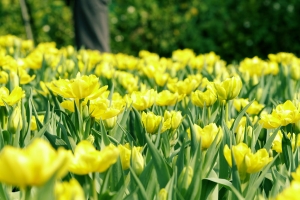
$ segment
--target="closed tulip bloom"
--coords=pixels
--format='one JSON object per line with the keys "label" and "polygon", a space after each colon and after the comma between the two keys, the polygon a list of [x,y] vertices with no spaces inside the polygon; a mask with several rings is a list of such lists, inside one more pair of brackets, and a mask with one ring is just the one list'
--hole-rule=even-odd
{"label": "closed tulip bloom", "polygon": [[120,151],[120,157],[123,171],[124,170],[125,170],[129,169],[130,165],[131,152],[131,148],[129,144],[130,143],[127,143],[123,145],[118,145],[119,153]]}
{"label": "closed tulip bloom", "polygon": [[85,200],[84,194],[83,190],[81,186],[76,179],[72,178],[69,182],[57,182],[55,185],[54,194],[55,192],[55,199],[58,200]]}
{"label": "closed tulip bloom", "polygon": [[192,181],[193,176],[194,176],[193,172],[193,168],[189,166],[188,167],[184,167],[178,179],[178,185],[187,190],[190,185]]}
{"label": "closed tulip bloom", "polygon": [[167,200],[168,194],[166,189],[164,188],[162,188],[159,192],[158,196],[158,200]]}
{"label": "closed tulip bloom", "polygon": [[235,77],[224,79],[226,80],[220,83],[215,82],[214,84],[218,98],[221,100],[225,100],[227,101],[236,98],[239,94],[241,90],[242,86],[242,82],[240,78],[233,76]]}
{"label": "closed tulip bloom", "polygon": [[15,133],[19,127],[20,131],[23,127],[23,124],[21,112],[21,108],[18,106],[16,106],[13,111],[10,117],[9,118],[8,128],[11,133]]}
{"label": "closed tulip bloom", "polygon": [[132,167],[136,174],[139,175],[143,172],[144,168],[145,165],[143,156],[140,151],[140,147],[137,147],[133,146],[132,148],[131,157]]}
{"label": "closed tulip bloom", "polygon": [[[218,126],[214,123],[209,123],[211,124],[207,125],[203,128],[202,128],[196,124],[193,125],[196,132],[196,137],[198,141],[201,141],[202,147],[202,149],[208,149],[214,140],[219,133],[218,140],[219,143],[223,135],[223,131],[221,127],[216,127]],[[188,133],[190,137],[190,129],[188,129]]]}
{"label": "closed tulip bloom", "polygon": [[201,107],[207,106],[207,107],[212,105],[216,102],[217,98],[217,97],[214,91],[210,90],[206,90],[205,92],[199,91],[201,90],[197,90],[194,92],[192,92],[191,96],[191,100],[194,105]]}
{"label": "closed tulip bloom", "polygon": [[119,149],[111,144],[100,151],[96,150],[95,148],[89,141],[83,140],[76,146],[74,154],[74,158],[71,164],[69,169],[72,173],[76,174],[83,175],[93,172],[101,172],[99,173],[106,171],[110,166],[116,162],[119,155]]}
{"label": "closed tulip bloom", "polygon": [[257,152],[253,154],[247,144],[243,143],[239,143],[238,145],[232,146],[232,147],[231,151],[227,145],[225,145],[224,150],[224,155],[226,160],[228,164],[232,167],[232,161],[231,152],[232,150],[238,170],[239,172],[242,180],[246,177],[246,173],[255,173],[261,171],[268,163],[272,161],[273,157],[269,157],[269,155],[266,149],[261,149],[257,151]]}
{"label": "closed tulip bloom", "polygon": [[35,139],[27,148],[23,149],[16,148],[11,146],[5,146],[0,153],[0,182],[15,186],[23,187],[30,186],[38,186],[42,185],[55,175],[57,178],[61,178],[66,174],[72,157],[72,153],[62,148],[60,148],[56,151],[49,143],[44,140],[40,139]]}
{"label": "closed tulip bloom", "polygon": [[169,127],[167,128],[173,130],[174,130],[178,128],[178,127],[181,123],[183,118],[180,111],[170,111],[166,110],[164,114],[164,119],[163,126]]}
{"label": "closed tulip bloom", "polygon": [[152,134],[156,133],[156,132],[158,129],[162,120],[162,117],[160,116],[155,115],[153,112],[149,112],[147,113],[143,112],[142,115],[142,122],[147,132],[148,133]]}

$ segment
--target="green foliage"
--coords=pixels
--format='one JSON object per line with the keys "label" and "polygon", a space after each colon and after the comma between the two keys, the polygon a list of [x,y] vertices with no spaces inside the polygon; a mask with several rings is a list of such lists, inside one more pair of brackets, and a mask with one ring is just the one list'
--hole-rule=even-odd
{"label": "green foliage", "polygon": [[[162,56],[170,56],[171,52],[177,49],[190,48],[199,54],[213,51],[229,62],[255,56],[266,58],[268,53],[287,52],[295,53],[300,52],[300,46],[297,45],[299,28],[297,21],[299,17],[300,1],[296,0],[287,1],[283,0],[274,1],[266,0],[262,1],[256,0],[245,1],[191,0],[175,0],[163,1],[155,0],[147,1],[129,0],[125,1],[119,0],[111,0],[110,5],[110,18],[111,48],[114,53],[122,52],[136,56],[140,50],[145,49],[157,53]],[[55,41],[59,47],[74,44],[74,34],[71,8],[65,5],[65,1],[49,1],[27,0],[27,4],[31,17],[31,23],[35,40],[37,42]],[[0,4],[0,35],[11,34],[24,38],[26,37],[19,2],[15,0],[2,0]]]}

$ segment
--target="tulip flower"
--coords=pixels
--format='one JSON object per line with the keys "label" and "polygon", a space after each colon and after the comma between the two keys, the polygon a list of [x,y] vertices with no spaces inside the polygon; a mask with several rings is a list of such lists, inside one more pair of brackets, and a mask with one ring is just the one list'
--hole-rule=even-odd
{"label": "tulip flower", "polygon": [[168,129],[174,130],[178,128],[181,123],[183,118],[180,111],[171,111],[171,112],[167,110],[166,110],[164,114],[164,119],[163,117],[164,121],[163,123],[162,132],[163,132]]}
{"label": "tulip flower", "polygon": [[96,150],[95,148],[89,141],[83,140],[76,146],[74,154],[74,159],[73,159],[69,169],[72,173],[76,174],[83,175],[93,172],[101,172],[99,173],[106,171],[110,166],[116,162],[119,155],[119,151],[118,148],[112,145],[107,146],[107,147],[100,151]]}
{"label": "tulip flower", "polygon": [[138,110],[144,110],[151,107],[154,103],[156,98],[157,92],[155,90],[151,89],[143,92],[133,92],[130,97],[131,98],[133,107],[137,109]]}
{"label": "tulip flower", "polygon": [[149,112],[147,113],[143,112],[142,115],[142,122],[147,132],[147,133],[154,134],[158,129],[162,120],[162,117],[160,116],[155,115],[153,112]]}
{"label": "tulip flower", "polygon": [[84,99],[84,98],[91,99],[97,98],[99,96],[104,92],[106,91],[108,86],[106,86],[100,87],[100,84],[98,79],[95,75],[91,75],[87,76],[85,75],[81,76],[79,72],[75,79],[70,80],[68,79],[61,79],[53,81],[48,85],[49,89],[53,91],[54,93],[59,95],[65,98]]}
{"label": "tulip flower", "polygon": [[23,187],[30,186],[38,186],[42,185],[55,175],[57,178],[61,178],[66,174],[72,157],[72,153],[62,148],[60,148],[56,151],[49,143],[44,140],[40,139],[35,139],[31,144],[24,149],[21,149],[10,146],[5,146],[0,153],[0,182],[15,186]]}
{"label": "tulip flower", "polygon": [[83,190],[81,186],[76,179],[72,178],[69,182],[57,182],[55,185],[55,189],[54,191],[56,200],[85,200],[84,194]]}
{"label": "tulip flower", "polygon": [[243,181],[246,177],[246,173],[255,173],[261,171],[268,163],[272,161],[273,157],[269,157],[269,155],[266,149],[261,149],[257,151],[257,152],[253,154],[247,144],[243,143],[239,143],[238,145],[232,146],[231,150],[229,149],[228,145],[225,145],[224,150],[224,155],[226,160],[228,164],[232,167],[232,156],[231,152],[232,150],[233,151],[233,155],[240,175],[240,177]]}
{"label": "tulip flower", "polygon": [[13,105],[17,103],[22,99],[25,94],[21,87],[15,87],[9,95],[9,91],[6,87],[2,86],[0,89],[0,106],[5,106],[4,102],[9,105]]}
{"label": "tulip flower", "polygon": [[220,83],[216,82],[214,84],[218,98],[221,100],[225,100],[227,101],[236,98],[239,94],[241,90],[242,86],[242,82],[240,78],[238,77],[231,77],[233,78],[228,78],[224,81]]}
{"label": "tulip flower", "polygon": [[209,90],[204,91],[206,92],[199,91],[201,90],[197,90],[194,92],[192,92],[191,96],[191,100],[194,105],[198,106],[203,108],[205,104],[207,107],[212,105],[216,102],[217,98],[215,91]]}
{"label": "tulip flower", "polygon": [[15,133],[19,127],[20,131],[23,127],[23,124],[21,112],[21,108],[18,106],[16,106],[13,111],[12,113],[9,117],[9,119],[8,128],[11,133]]}
{"label": "tulip flower", "polygon": [[137,147],[133,146],[132,148],[131,157],[131,161],[132,167],[136,174],[139,175],[141,174],[144,169],[144,160],[143,156],[140,151],[140,147]]}
{"label": "tulip flower", "polygon": [[[208,149],[214,140],[217,135],[218,135],[218,143],[219,143],[223,135],[223,131],[221,127],[216,127],[218,126],[214,123],[211,123],[203,128],[202,128],[196,124],[193,125],[194,128],[196,132],[196,137],[198,141],[201,141],[202,147],[202,149]],[[189,136],[190,138],[190,129],[187,130]]]}

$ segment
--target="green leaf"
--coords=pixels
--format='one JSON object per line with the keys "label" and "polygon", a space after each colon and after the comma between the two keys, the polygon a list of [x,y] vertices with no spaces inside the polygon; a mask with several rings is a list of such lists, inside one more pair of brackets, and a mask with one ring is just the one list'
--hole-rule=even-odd
{"label": "green leaf", "polygon": [[282,152],[284,160],[284,162],[286,166],[286,168],[290,171],[295,171],[294,168],[295,170],[294,161],[293,163],[293,158],[292,147],[291,142],[287,135],[285,131],[282,131],[283,135],[282,142]]}
{"label": "green leaf", "polygon": [[38,200],[40,199],[47,200],[51,200],[55,199],[54,194],[54,188],[56,181],[56,177],[54,174],[51,179],[50,178],[48,182],[47,180],[47,183],[42,186],[38,188],[36,195],[36,199]]}
{"label": "green leaf", "polygon": [[157,149],[156,149],[154,145],[147,134],[145,136],[149,149],[150,153],[151,153],[155,168],[157,176],[158,184],[159,182],[160,188],[161,188],[165,187],[168,182],[170,178],[170,171],[168,166],[164,159]]}
{"label": "green leaf", "polygon": [[278,127],[278,128],[274,130],[273,134],[271,136],[267,136],[268,138],[266,144],[265,143],[264,147],[268,152],[270,150],[273,142],[278,132],[281,127]]}
{"label": "green leaf", "polygon": [[4,190],[4,186],[0,183],[0,199],[3,200],[9,200],[8,196],[5,189]]}
{"label": "green leaf", "polygon": [[239,200],[243,200],[245,199],[238,190],[234,187],[232,183],[227,180],[223,179],[211,178],[205,178],[205,180],[211,181],[220,185],[221,186],[226,188],[230,190]]}
{"label": "green leaf", "polygon": [[58,147],[64,147],[62,148],[68,149],[68,146],[65,141],[55,135],[53,135],[46,131],[44,134],[45,136],[53,147],[56,149],[60,148]]}
{"label": "green leaf", "polygon": [[115,126],[111,131],[110,133],[116,140],[120,142],[120,141],[123,136],[123,131],[119,128],[122,127],[126,127],[127,119],[128,119],[131,108],[131,105],[130,107],[126,107],[122,113],[118,116],[117,123],[120,126]]}
{"label": "green leaf", "polygon": [[197,135],[196,131],[194,127],[194,125],[190,117],[191,116],[187,116],[189,124],[191,136],[191,151],[193,156],[197,150],[197,149],[199,146],[199,142],[197,140],[196,134]]}
{"label": "green leaf", "polygon": [[251,102],[240,111],[238,115],[234,121],[233,125],[230,130],[232,130],[232,132],[236,132],[235,131],[238,126],[240,122],[240,121],[246,112],[247,110],[254,101],[253,99]]}
{"label": "green leaf", "polygon": [[147,200],[148,198],[147,194],[143,185],[137,176],[132,168],[130,167],[129,169],[133,178],[136,183],[138,187],[142,198],[139,199],[143,199]]}
{"label": "green leaf", "polygon": [[[242,192],[241,187],[240,177],[239,174],[238,169],[236,164],[234,155],[232,150],[231,149],[232,165],[232,181],[233,185],[237,190],[240,194]],[[238,199],[238,197],[237,196],[233,196],[234,199]]]}

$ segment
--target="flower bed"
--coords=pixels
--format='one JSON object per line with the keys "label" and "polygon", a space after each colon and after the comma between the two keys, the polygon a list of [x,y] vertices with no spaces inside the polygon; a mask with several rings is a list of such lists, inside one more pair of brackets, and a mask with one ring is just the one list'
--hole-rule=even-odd
{"label": "flower bed", "polygon": [[71,46],[57,49],[54,43],[42,43],[34,47],[32,42],[9,35],[0,37],[0,199],[180,199],[240,199],[297,198],[296,192],[299,192],[300,172],[298,167],[299,159],[300,103],[299,99],[300,59],[290,53],[269,54],[269,60],[263,60],[257,57],[245,59],[238,64],[227,64],[213,52],[197,55],[191,49],[175,50],[169,59],[144,50],[139,52],[139,58],[123,54],[113,54],[81,49],[77,51]]}

